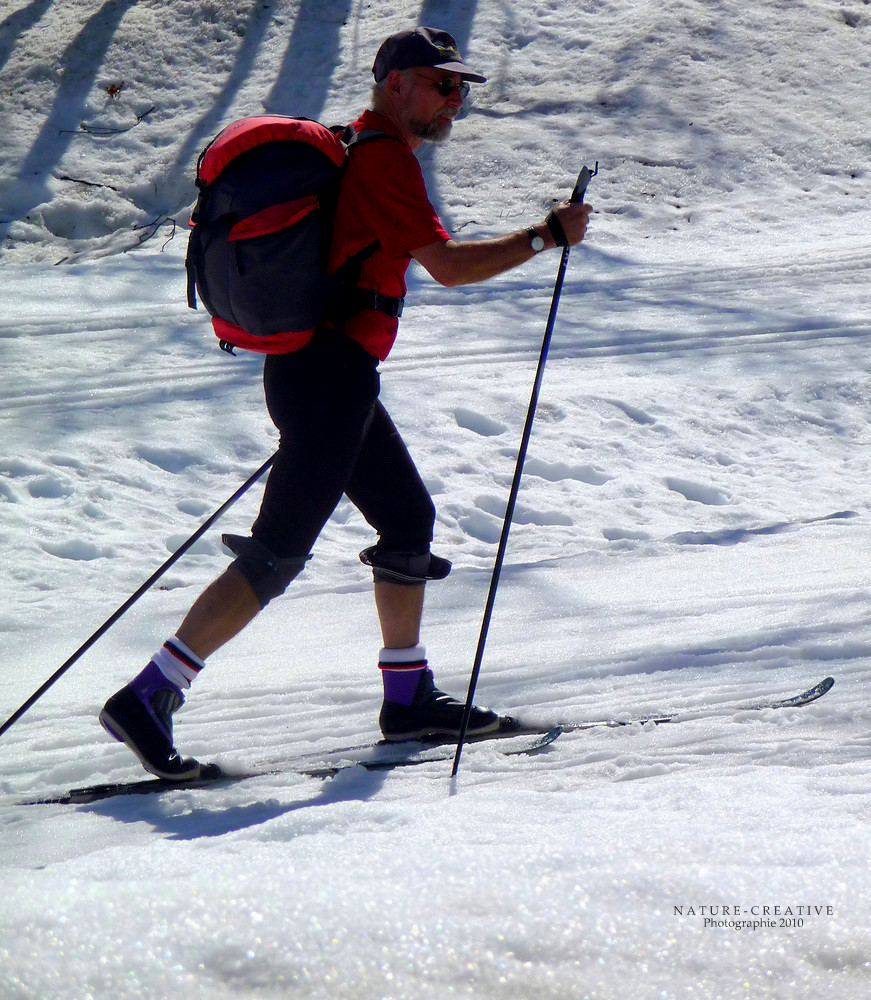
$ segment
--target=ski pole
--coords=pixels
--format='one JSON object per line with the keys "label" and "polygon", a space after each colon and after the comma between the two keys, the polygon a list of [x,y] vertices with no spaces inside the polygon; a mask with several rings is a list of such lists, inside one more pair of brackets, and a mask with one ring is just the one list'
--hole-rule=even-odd
{"label": "ski pole", "polygon": [[215,523],[275,462],[275,453],[205,521],[100,627],[49,677],[47,681],[24,702],[0,727],[0,737],[38,700],[42,697],[67,670],[118,621],[127,610]]}
{"label": "ski pole", "polygon": [[[570,247],[564,245],[555,283],[553,295],[540,353],[506,509],[472,670],[452,770],[452,778],[456,777],[472,709],[474,696],[482,661],[513,516],[543,377],[569,256]],[[590,180],[598,171],[598,161],[592,171],[586,165],[581,170],[570,199],[571,203],[582,203]]]}

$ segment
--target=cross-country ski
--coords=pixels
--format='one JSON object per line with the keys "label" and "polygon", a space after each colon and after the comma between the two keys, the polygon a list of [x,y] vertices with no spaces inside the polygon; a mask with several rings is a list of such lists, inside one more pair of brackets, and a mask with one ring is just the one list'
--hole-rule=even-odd
{"label": "cross-country ski", "polygon": [[[277,765],[253,770],[227,770],[216,764],[201,764],[199,773],[194,777],[178,780],[161,777],[92,785],[21,801],[21,805],[67,804],[84,804],[124,795],[140,795],[219,786],[260,776],[287,773],[322,778],[334,777],[342,771],[357,767],[369,771],[384,771],[421,764],[434,763],[449,759],[445,754],[432,754],[435,748],[453,745],[454,737],[430,738],[423,740],[413,740],[390,743],[383,740],[333,748],[295,758]],[[510,739],[516,742],[524,737],[532,737],[500,752],[505,756],[531,756],[549,746],[563,733],[637,726],[673,724],[715,718],[731,712],[750,712],[801,707],[815,702],[832,688],[835,679],[829,677],[798,695],[752,702],[723,711],[698,710],[682,714],[645,716],[634,719],[613,719],[539,726],[504,717],[498,731],[471,737],[468,742],[479,743]]]}

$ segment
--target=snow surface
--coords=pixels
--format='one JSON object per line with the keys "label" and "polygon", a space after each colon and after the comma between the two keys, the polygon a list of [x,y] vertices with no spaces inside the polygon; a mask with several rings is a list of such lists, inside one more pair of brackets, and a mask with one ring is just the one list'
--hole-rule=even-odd
{"label": "snow surface", "polygon": [[[228,787],[75,806],[19,806],[18,799],[141,773],[128,751],[104,736],[95,719],[102,701],[145,662],[227,560],[213,529],[0,740],[0,997],[4,1000],[116,1000],[209,997],[442,1000],[859,998],[871,994],[868,792],[871,777],[869,412],[871,209],[868,183],[871,11],[867,0],[513,0],[398,1],[5,0],[0,11],[0,226],[4,232],[0,473],[3,685],[0,716],[9,716],[275,448],[262,403],[257,358],[219,353],[205,316],[184,305],[183,235],[196,153],[223,123],[264,109],[346,122],[367,102],[370,60],[384,35],[417,22],[448,27],[489,78],[446,147],[421,155],[443,220],[462,237],[529,226],[569,189],[581,164],[599,161],[589,242],[573,251],[479,687],[480,701],[542,722],[685,711],[689,722],[563,735],[545,755],[507,760],[487,745],[467,748],[453,795],[446,762],[377,775],[353,769],[326,783],[292,774],[292,757],[376,736],[378,635],[366,573],[355,556],[372,534],[348,503],[339,505],[304,576],[238,639],[213,657],[176,723],[183,750],[231,765],[287,765],[289,770]],[[454,559],[454,574],[428,594],[425,640],[441,686],[464,693],[558,260],[549,253],[488,285],[445,291],[415,269],[398,347],[383,368],[384,395],[439,505],[436,548]],[[831,673],[837,685],[815,706],[778,712],[742,710],[755,697],[795,693]],[[738,907],[752,921],[767,907],[775,927],[706,926],[703,907]],[[247,531],[257,507],[257,488],[223,519],[223,530]]]}

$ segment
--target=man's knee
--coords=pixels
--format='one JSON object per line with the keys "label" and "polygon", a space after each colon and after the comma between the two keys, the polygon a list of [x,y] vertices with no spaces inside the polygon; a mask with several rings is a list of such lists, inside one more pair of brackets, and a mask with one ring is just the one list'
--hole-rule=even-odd
{"label": "man's knee", "polygon": [[359,554],[361,561],[372,568],[375,582],[385,582],[410,586],[423,584],[428,581],[445,579],[451,569],[451,562],[426,550],[421,552],[397,552],[383,551],[376,545],[368,548]]}
{"label": "man's knee", "polygon": [[277,557],[264,545],[252,537],[224,534],[221,541],[236,557],[232,565],[238,569],[248,582],[263,608],[274,598],[284,593],[288,585],[303,569],[310,556],[285,558]]}

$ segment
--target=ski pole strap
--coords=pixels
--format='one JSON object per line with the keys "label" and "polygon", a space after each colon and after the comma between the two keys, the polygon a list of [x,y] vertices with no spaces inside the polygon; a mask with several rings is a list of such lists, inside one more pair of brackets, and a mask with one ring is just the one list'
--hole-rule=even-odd
{"label": "ski pole strap", "polygon": [[558,247],[569,247],[568,238],[562,225],[558,217],[554,211],[551,211],[546,218],[546,223]]}

